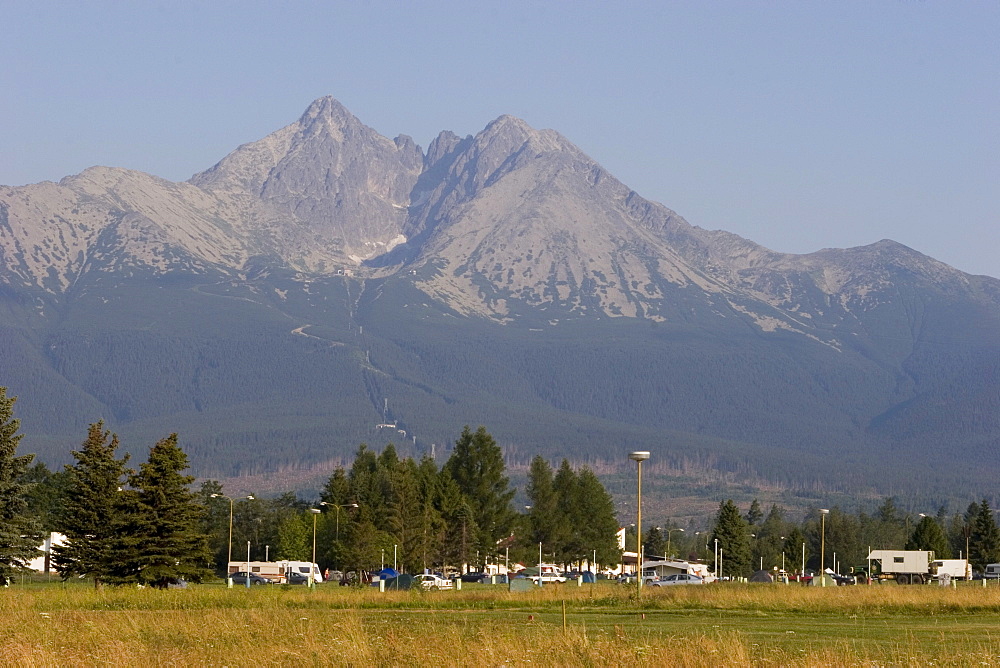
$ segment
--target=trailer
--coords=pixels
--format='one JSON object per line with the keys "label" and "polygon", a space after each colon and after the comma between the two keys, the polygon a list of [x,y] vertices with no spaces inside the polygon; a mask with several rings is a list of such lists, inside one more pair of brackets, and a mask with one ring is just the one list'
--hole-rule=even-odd
{"label": "trailer", "polygon": [[940,578],[946,575],[951,579],[964,580],[971,580],[972,576],[971,565],[967,559],[941,559],[930,562],[932,572],[936,578]]}
{"label": "trailer", "polygon": [[881,581],[888,580],[895,580],[897,584],[923,584],[931,579],[930,564],[934,557],[933,551],[873,550],[868,556],[868,560],[877,562],[879,566],[876,577]]}
{"label": "trailer", "polygon": [[893,580],[898,584],[923,584],[945,576],[951,579],[971,579],[971,570],[967,559],[935,560],[933,551],[900,550],[874,550],[868,555],[868,560],[877,562],[879,566],[874,577],[881,581]]}
{"label": "trailer", "polygon": [[308,562],[283,560],[276,562],[249,561],[235,561],[229,562],[228,569],[229,574],[248,571],[269,579],[276,583],[289,584],[297,584],[308,583],[310,572],[314,582],[323,582],[323,577],[317,565]]}

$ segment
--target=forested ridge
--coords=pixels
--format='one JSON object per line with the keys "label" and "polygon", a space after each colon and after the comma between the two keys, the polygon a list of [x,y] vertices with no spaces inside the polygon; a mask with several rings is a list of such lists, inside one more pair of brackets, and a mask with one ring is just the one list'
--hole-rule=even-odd
{"label": "forested ridge", "polygon": [[[577,462],[616,462],[623,470],[628,449],[651,449],[670,469],[709,482],[719,473],[778,486],[802,496],[817,487],[875,498],[886,493],[966,500],[992,485],[997,416],[1000,412],[1000,353],[980,337],[952,346],[919,342],[897,362],[898,350],[878,356],[865,344],[841,350],[791,333],[764,333],[737,319],[708,326],[697,318],[670,323],[620,318],[580,318],[548,307],[505,325],[457,315],[399,278],[364,280],[338,276],[305,281],[290,272],[261,272],[259,276],[205,283],[191,277],[93,282],[52,303],[3,297],[0,373],[21,400],[21,418],[32,431],[40,459],[54,466],[66,463],[80,427],[101,418],[127,441],[150,441],[181,430],[194,474],[202,478],[239,476],[345,460],[362,441],[378,448],[393,442],[402,455],[448,457],[452,435],[463,424],[489,424],[509,463],[523,468],[536,453]],[[942,443],[960,442],[959,456],[942,457]],[[932,333],[944,325],[935,319],[924,326]]]}

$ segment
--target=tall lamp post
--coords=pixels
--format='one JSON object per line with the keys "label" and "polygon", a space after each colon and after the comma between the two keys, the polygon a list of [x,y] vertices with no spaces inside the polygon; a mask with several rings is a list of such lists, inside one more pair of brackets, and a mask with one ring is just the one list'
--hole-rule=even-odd
{"label": "tall lamp post", "polygon": [[324,502],[320,502],[320,505],[330,507],[334,507],[336,512],[335,513],[336,518],[335,527],[335,541],[338,545],[339,549],[339,513],[341,508],[357,508],[359,507],[357,503],[343,504],[335,504]]}
{"label": "tall lamp post", "polygon": [[313,534],[312,557],[312,561],[310,565],[310,587],[315,588],[316,576],[315,569],[317,568],[316,563],[316,518],[322,512],[320,509],[310,508],[310,512],[313,516]]}
{"label": "tall lamp post", "polygon": [[825,570],[825,516],[830,513],[829,509],[820,509],[821,517],[821,586],[825,587],[826,583]]}
{"label": "tall lamp post", "polygon": [[641,592],[643,582],[643,556],[642,533],[642,505],[641,500],[642,478],[641,472],[642,462],[650,458],[650,451],[634,451],[629,454],[630,459],[637,462],[637,469],[638,473],[637,484],[637,535],[638,541],[637,550],[638,576],[637,578],[639,591]]}
{"label": "tall lamp post", "polygon": [[[229,531],[228,547],[226,569],[226,577],[228,586],[232,587],[232,581],[231,574],[229,570],[229,565],[232,560],[232,540],[234,499],[223,494],[213,493],[209,498],[224,498],[230,501]],[[254,500],[254,495],[248,495],[244,498],[248,500]]]}
{"label": "tall lamp post", "polygon": [[674,531],[684,532],[685,530],[682,528],[676,528],[672,529],[668,529],[668,537],[667,556],[668,560],[672,556],[671,549],[671,533]]}

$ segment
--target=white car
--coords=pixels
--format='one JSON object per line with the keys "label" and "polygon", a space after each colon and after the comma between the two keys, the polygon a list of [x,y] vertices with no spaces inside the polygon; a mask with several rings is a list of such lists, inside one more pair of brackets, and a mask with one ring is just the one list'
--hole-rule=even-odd
{"label": "white car", "polygon": [[421,574],[414,577],[414,582],[419,583],[422,589],[427,590],[434,590],[453,589],[454,586],[452,581],[440,577],[434,574]]}
{"label": "white car", "polygon": [[553,583],[565,583],[567,578],[558,573],[552,572],[545,572],[540,575],[531,576],[531,580],[536,584]]}
{"label": "white car", "polygon": [[696,584],[705,584],[705,580],[697,575],[684,573],[668,575],[667,577],[652,581],[648,583],[651,586],[691,585]]}

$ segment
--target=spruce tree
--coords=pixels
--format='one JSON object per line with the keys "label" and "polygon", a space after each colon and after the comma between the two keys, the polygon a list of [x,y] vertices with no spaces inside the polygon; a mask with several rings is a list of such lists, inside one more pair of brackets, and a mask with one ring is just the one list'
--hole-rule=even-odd
{"label": "spruce tree", "polygon": [[497,542],[508,536],[513,522],[513,512],[509,506],[515,491],[509,488],[509,480],[505,475],[505,466],[502,453],[492,436],[481,425],[474,434],[467,425],[456,443],[452,454],[442,470],[453,479],[464,496],[472,517],[464,518],[464,527],[475,526],[476,532],[469,536],[469,552],[474,555],[477,549],[485,556],[495,554]]}
{"label": "spruce tree", "polygon": [[528,549],[541,543],[554,551],[562,542],[560,534],[561,524],[559,500],[553,487],[553,472],[548,462],[542,456],[534,456],[530,465],[526,490],[529,503],[528,518],[529,533],[522,542],[524,547]]}
{"label": "spruce tree", "polygon": [[41,525],[26,513],[28,509],[25,496],[29,486],[24,480],[24,474],[34,455],[16,455],[17,447],[23,435],[18,433],[20,420],[13,418],[13,407],[16,397],[7,397],[5,387],[0,387],[0,584],[5,584],[14,573],[26,567],[28,562],[40,554],[38,548],[42,541]]}
{"label": "spruce tree", "polygon": [[660,528],[655,526],[649,528],[643,542],[643,552],[645,559],[651,560],[655,560],[671,556],[666,554],[666,541]]}
{"label": "spruce tree", "polygon": [[119,583],[129,580],[128,568],[123,561],[123,539],[126,535],[126,512],[127,494],[122,492],[123,478],[129,472],[126,466],[128,455],[119,460],[114,457],[119,445],[117,435],[109,434],[101,421],[89,426],[88,435],[80,450],[71,452],[77,463],[66,467],[69,479],[64,510],[60,522],[60,530],[66,537],[65,545],[53,547],[53,561],[63,580],[77,575],[92,577],[97,588],[104,583]]}
{"label": "spruce tree", "polygon": [[934,517],[924,516],[919,522],[904,547],[905,550],[925,550],[933,551],[936,558],[941,559],[951,558],[950,546],[946,535]]}
{"label": "spruce tree", "polygon": [[584,466],[577,474],[578,488],[576,511],[578,519],[576,528],[583,551],[583,557],[592,561],[596,557],[597,563],[607,565],[620,563],[622,554],[617,541],[617,534],[619,526],[615,504],[611,496],[592,470]]}
{"label": "spruce tree", "polygon": [[994,518],[993,513],[987,500],[983,499],[979,505],[979,509],[973,521],[970,546],[970,557],[977,570],[984,571],[987,564],[1000,562],[1000,532]]}
{"label": "spruce tree", "polygon": [[170,584],[181,579],[199,582],[211,576],[210,566],[212,559],[207,537],[202,531],[203,507],[189,488],[195,477],[183,473],[188,467],[187,456],[178,444],[177,434],[172,434],[154,445],[150,450],[147,462],[141,465],[138,473],[131,476],[130,482],[134,492],[134,513],[129,520],[133,530],[130,534],[130,551],[138,581],[159,588],[165,588]]}
{"label": "spruce tree", "polygon": [[718,547],[722,554],[722,570],[719,575],[732,576],[749,576],[751,557],[749,539],[749,528],[732,499],[720,504],[714,531],[710,541],[714,545],[714,540],[718,540]]}

